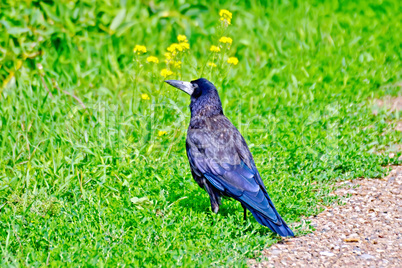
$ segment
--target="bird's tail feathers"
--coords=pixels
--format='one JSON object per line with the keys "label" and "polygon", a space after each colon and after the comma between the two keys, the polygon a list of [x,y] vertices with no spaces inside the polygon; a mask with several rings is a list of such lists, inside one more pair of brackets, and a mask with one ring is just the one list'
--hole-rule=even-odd
{"label": "bird's tail feathers", "polygon": [[[252,204],[248,202],[244,202],[247,200],[242,200],[242,204],[252,213],[254,217],[260,224],[265,226],[269,228],[274,232],[284,237],[289,236],[294,236],[293,231],[288,227],[286,223],[281,217],[277,211],[272,201],[265,191],[264,196],[267,202],[264,208],[258,207],[260,208],[255,207],[256,201]],[[275,222],[271,219],[269,217],[270,214],[275,214],[276,218]]]}
{"label": "bird's tail feathers", "polygon": [[293,231],[289,228],[283,219],[278,215],[279,219],[280,219],[281,225],[275,224],[260,212],[250,207],[248,208],[253,215],[256,220],[262,225],[266,226],[272,230],[274,232],[284,237],[291,236],[293,237],[294,235]]}

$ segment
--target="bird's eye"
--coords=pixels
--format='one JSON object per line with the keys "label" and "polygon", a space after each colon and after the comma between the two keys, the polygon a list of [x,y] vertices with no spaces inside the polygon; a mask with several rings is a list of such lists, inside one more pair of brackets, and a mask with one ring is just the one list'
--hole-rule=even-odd
{"label": "bird's eye", "polygon": [[193,97],[198,98],[201,94],[202,93],[200,89],[198,84],[196,83],[192,83],[192,84],[194,90],[192,96]]}

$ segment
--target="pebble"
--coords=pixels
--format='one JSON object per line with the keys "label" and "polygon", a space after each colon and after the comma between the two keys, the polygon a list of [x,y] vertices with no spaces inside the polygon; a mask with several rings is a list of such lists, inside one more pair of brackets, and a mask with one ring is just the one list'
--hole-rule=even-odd
{"label": "pebble", "polygon": [[365,259],[366,260],[375,259],[375,257],[371,255],[367,254],[363,254],[359,257]]}
{"label": "pebble", "polygon": [[334,253],[323,251],[325,252],[320,252],[321,255],[331,257],[335,255]]}

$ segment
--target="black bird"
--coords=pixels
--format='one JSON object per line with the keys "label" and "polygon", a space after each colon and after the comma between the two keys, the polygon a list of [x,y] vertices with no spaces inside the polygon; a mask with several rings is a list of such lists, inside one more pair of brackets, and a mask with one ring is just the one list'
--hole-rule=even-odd
{"label": "black bird", "polygon": [[206,190],[209,195],[212,211],[216,214],[219,209],[221,196],[227,196],[239,201],[244,209],[244,216],[246,220],[246,208],[250,211],[259,223],[270,228],[274,232],[282,236],[294,236],[292,231],[278,213],[266,190],[264,184],[256,167],[251,153],[242,135],[223,113],[221,102],[216,88],[211,82],[203,78],[194,81],[186,82],[175,80],[164,81],[172,86],[182,90],[191,96],[191,118],[186,141],[186,150],[193,177],[200,187]]}

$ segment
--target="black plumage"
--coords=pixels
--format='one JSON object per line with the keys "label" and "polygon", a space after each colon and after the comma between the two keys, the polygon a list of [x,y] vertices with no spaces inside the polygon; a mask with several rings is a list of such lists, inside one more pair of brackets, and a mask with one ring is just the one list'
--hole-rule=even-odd
{"label": "black plumage", "polygon": [[187,134],[186,149],[193,177],[200,187],[206,190],[210,197],[212,212],[218,213],[221,197],[226,196],[233,198],[241,203],[244,209],[244,217],[246,217],[246,208],[250,211],[259,223],[270,228],[274,232],[282,236],[295,236],[291,230],[277,212],[267,192],[246,142],[240,133],[224,114],[217,90],[213,84],[204,78],[189,82],[185,82],[174,80],[168,80],[167,83],[184,91],[191,96],[191,119]]}

